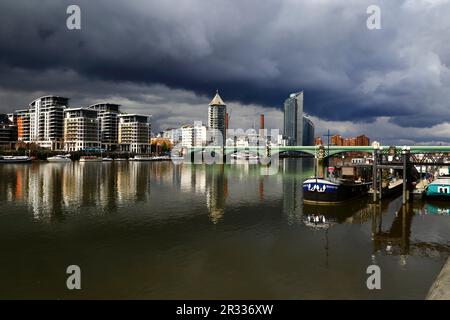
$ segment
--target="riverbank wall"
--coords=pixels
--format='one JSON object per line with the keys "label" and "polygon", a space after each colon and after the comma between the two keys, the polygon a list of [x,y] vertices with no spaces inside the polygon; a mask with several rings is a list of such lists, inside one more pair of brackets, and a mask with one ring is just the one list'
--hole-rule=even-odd
{"label": "riverbank wall", "polygon": [[438,276],[432,286],[426,298],[428,300],[450,300],[450,256],[446,263]]}

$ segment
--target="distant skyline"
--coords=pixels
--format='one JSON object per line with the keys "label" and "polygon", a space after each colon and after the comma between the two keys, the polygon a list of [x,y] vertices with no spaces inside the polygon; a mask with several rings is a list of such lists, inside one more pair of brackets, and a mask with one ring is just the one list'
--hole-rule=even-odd
{"label": "distant skyline", "polygon": [[[154,131],[202,120],[206,124],[208,105],[218,88],[231,111],[230,128],[258,128],[259,114],[265,113],[266,127],[283,129],[283,102],[291,93],[303,90],[305,95],[304,108],[316,126],[316,135],[323,135],[328,128],[335,134],[347,136],[366,135],[385,144],[450,144],[450,45],[448,39],[450,27],[450,0],[349,1],[315,0],[246,1],[200,0],[169,1],[136,0],[131,2],[115,0],[79,1],[30,1],[2,0],[0,10],[4,13],[0,22],[0,113],[22,108],[39,96],[52,94],[70,97],[72,106],[84,106],[105,101],[121,104],[124,111],[153,115]],[[66,25],[66,7],[75,3],[81,7],[81,30],[67,30]],[[373,4],[381,8],[381,30],[367,30],[367,7]]]}

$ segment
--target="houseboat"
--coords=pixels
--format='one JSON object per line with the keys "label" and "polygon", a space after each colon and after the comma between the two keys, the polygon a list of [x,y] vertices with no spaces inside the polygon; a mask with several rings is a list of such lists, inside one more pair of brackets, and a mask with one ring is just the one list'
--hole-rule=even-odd
{"label": "houseboat", "polygon": [[152,161],[155,159],[150,155],[135,155],[134,157],[129,159],[131,161]]}
{"label": "houseboat", "polygon": [[303,182],[303,192],[304,202],[308,204],[334,204],[358,198],[367,195],[369,189],[372,183],[369,179],[369,168],[352,166],[341,166],[343,167],[333,169],[329,177],[325,178],[315,177],[308,179]]}
{"label": "houseboat", "polygon": [[27,163],[31,162],[32,158],[27,156],[0,156],[0,163]]}
{"label": "houseboat", "polygon": [[426,197],[432,198],[436,198],[450,200],[450,176],[441,176],[429,184],[425,187],[426,193]]}

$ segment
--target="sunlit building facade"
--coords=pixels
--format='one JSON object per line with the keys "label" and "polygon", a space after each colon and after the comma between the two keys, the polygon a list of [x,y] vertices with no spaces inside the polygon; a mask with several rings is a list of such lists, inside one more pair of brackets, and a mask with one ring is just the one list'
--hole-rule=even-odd
{"label": "sunlit building facade", "polygon": [[62,150],[64,145],[63,139],[64,131],[64,110],[68,105],[69,98],[49,95],[37,99],[30,103],[29,108],[30,133],[29,140],[26,142],[34,143],[43,148],[47,148],[53,150]]}
{"label": "sunlit building facade", "polygon": [[101,143],[101,148],[108,151],[114,151],[118,149],[118,129],[119,123],[120,105],[111,103],[99,103],[88,106],[88,110],[89,109],[97,111],[99,122],[100,137]]}
{"label": "sunlit building facade", "polygon": [[64,111],[64,150],[70,152],[87,150],[99,150],[101,145],[100,143],[99,128],[99,121],[97,117],[97,111],[84,108],[69,108]]}
{"label": "sunlit building facade", "polygon": [[347,137],[345,138],[338,134],[336,135],[331,136],[331,140],[330,144],[336,146],[369,146],[370,144],[370,140],[366,135],[362,135],[355,137]]}
{"label": "sunlit building facade", "polygon": [[119,124],[118,139],[120,146],[120,150],[123,152],[128,152],[140,154],[146,153],[150,152],[150,134],[151,130],[150,117],[146,115],[128,114],[119,114]]}
{"label": "sunlit building facade", "polygon": [[199,147],[206,145],[207,134],[207,130],[205,126],[203,126],[201,121],[197,121],[192,125],[186,125],[181,128],[181,143],[182,147],[194,147],[192,146]]}

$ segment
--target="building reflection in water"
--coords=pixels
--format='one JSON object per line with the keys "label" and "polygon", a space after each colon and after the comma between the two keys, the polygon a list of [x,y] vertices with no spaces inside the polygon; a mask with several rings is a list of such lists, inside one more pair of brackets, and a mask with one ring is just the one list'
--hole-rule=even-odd
{"label": "building reflection in water", "polygon": [[225,204],[228,193],[228,180],[225,174],[225,165],[216,165],[212,166],[206,166],[206,202],[209,215],[210,219],[214,224],[218,223],[223,216],[225,211]]}
{"label": "building reflection in water", "polygon": [[[261,175],[258,166],[245,163],[233,166],[227,165],[176,165],[166,162],[141,163],[137,162],[79,163],[34,163],[30,165],[2,165],[0,171],[3,180],[0,184],[1,200],[13,201],[26,204],[35,219],[63,219],[65,213],[79,213],[82,208],[95,208],[94,212],[100,214],[116,211],[119,207],[135,202],[150,202],[151,183],[158,185],[162,192],[177,192],[203,196],[210,219],[213,223],[217,223],[223,218],[229,191],[229,183],[228,174],[232,174],[233,180],[234,203],[239,203],[244,200],[250,203],[260,203],[277,199],[281,196],[283,200],[283,211],[290,222],[302,220],[302,176],[303,170],[302,161],[298,159],[290,159],[281,163],[280,171],[274,176]],[[271,193],[267,197],[266,192]]]}
{"label": "building reflection in water", "polygon": [[[13,202],[18,206],[25,205],[36,220],[62,220],[69,214],[80,214],[85,207],[95,214],[106,214],[141,201],[151,209],[150,201],[159,201],[159,195],[177,192],[180,205],[185,205],[186,201],[183,193],[198,197],[199,202],[206,207],[210,221],[215,224],[220,222],[224,217],[226,206],[242,206],[242,201],[246,200],[244,206],[264,205],[264,202],[281,201],[282,211],[289,224],[303,225],[303,215],[322,214],[330,221],[336,224],[350,224],[367,225],[372,242],[372,256],[375,262],[378,255],[393,255],[401,257],[399,263],[403,265],[407,263],[406,257],[412,254],[432,256],[450,254],[450,249],[448,244],[428,239],[420,240],[411,236],[414,217],[428,215],[449,216],[450,205],[446,203],[415,202],[403,207],[398,199],[384,201],[380,204],[371,204],[366,200],[350,202],[339,206],[315,206],[303,205],[302,179],[311,175],[312,167],[303,160],[295,159],[282,159],[279,173],[275,176],[261,176],[256,166],[242,165],[237,166],[223,165],[176,165],[166,162],[143,163],[137,162],[93,163],[34,163],[30,165],[0,165],[0,201]],[[158,190],[151,199],[152,182]],[[328,234],[324,232],[324,239],[328,240]],[[332,224],[328,232],[334,232]],[[328,254],[328,241],[325,245]]]}
{"label": "building reflection in water", "polygon": [[287,217],[289,224],[298,223],[302,221],[303,211],[303,188],[302,183],[304,179],[303,161],[299,159],[281,159],[281,168],[283,176],[282,186],[283,208],[283,212]]}
{"label": "building reflection in water", "polygon": [[116,163],[53,163],[22,165],[2,165],[0,173],[3,180],[0,184],[0,201],[6,201],[26,204],[35,219],[63,219],[63,213],[77,212],[84,207],[91,207],[98,208],[98,213],[108,212],[116,210],[118,206],[135,201],[148,201],[150,193],[150,179],[151,171],[159,172],[161,168],[145,164],[129,162],[120,162]]}
{"label": "building reflection in water", "polygon": [[178,188],[179,192],[183,193],[203,195],[204,197],[209,218],[214,224],[219,222],[224,215],[226,199],[228,195],[228,179],[225,172],[226,165],[183,164],[184,165],[173,165],[173,167],[168,169],[173,170],[171,188]]}
{"label": "building reflection in water", "polygon": [[228,180],[225,174],[225,165],[208,166],[202,165],[175,165],[165,162],[144,163],[138,162],[114,162],[112,163],[46,163],[27,165],[3,165],[0,169],[2,180],[0,184],[0,201],[16,202],[26,204],[35,219],[63,219],[65,213],[78,213],[84,207],[98,208],[98,214],[114,211],[120,206],[136,202],[150,202],[150,196],[151,182],[161,185],[166,185],[172,193],[174,188],[183,193],[191,193],[204,195],[210,219],[213,223],[217,223],[224,215],[225,203],[228,193]]}
{"label": "building reflection in water", "polygon": [[176,174],[173,181],[173,185],[179,187],[179,191],[186,193],[204,194],[206,190],[206,169],[204,165],[187,164],[185,165],[174,165],[173,169]]}

